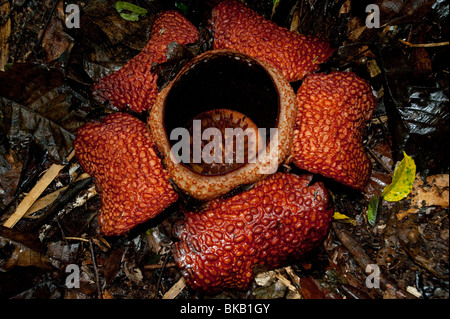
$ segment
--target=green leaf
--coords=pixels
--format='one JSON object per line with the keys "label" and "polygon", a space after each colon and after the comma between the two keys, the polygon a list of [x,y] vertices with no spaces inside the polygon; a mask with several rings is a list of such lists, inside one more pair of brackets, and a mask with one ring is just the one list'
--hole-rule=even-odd
{"label": "green leaf", "polygon": [[411,191],[413,182],[415,181],[416,167],[414,160],[403,151],[404,157],[394,172],[392,183],[386,186],[383,191],[382,196],[386,201],[393,202],[398,201],[406,197]]}
{"label": "green leaf", "polygon": [[271,16],[273,17],[274,14],[280,3],[280,0],[273,0],[272,12]]}
{"label": "green leaf", "polygon": [[135,5],[128,2],[121,1],[117,1],[115,5],[115,8],[122,18],[128,21],[139,21],[139,16],[145,17],[148,11],[145,9],[141,7]]}
{"label": "green leaf", "polygon": [[185,15],[187,14],[189,9],[187,5],[186,4],[182,2],[176,1],[175,3],[175,7],[178,9]]}
{"label": "green leaf", "polygon": [[373,196],[370,201],[368,206],[367,215],[367,219],[370,225],[373,226],[375,225],[381,201],[379,197],[377,196]]}

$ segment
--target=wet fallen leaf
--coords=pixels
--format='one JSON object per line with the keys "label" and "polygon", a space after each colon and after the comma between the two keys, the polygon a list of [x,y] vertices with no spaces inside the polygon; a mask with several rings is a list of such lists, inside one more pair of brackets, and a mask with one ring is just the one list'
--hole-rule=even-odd
{"label": "wet fallen leaf", "polygon": [[59,264],[41,252],[37,238],[27,233],[22,233],[18,231],[10,229],[0,226],[0,249],[2,253],[2,257],[0,261],[0,271],[8,271],[17,266],[27,267],[32,266],[48,270],[56,269]]}
{"label": "wet fallen leaf", "polygon": [[100,79],[114,72],[119,70],[122,66],[124,64],[116,63],[110,63],[106,66],[101,65],[87,61],[84,61],[83,64],[84,70],[94,82],[96,82]]}
{"label": "wet fallen leaf", "polygon": [[[84,11],[86,18],[86,22],[94,26],[88,30],[84,30],[89,37],[93,31],[96,36],[95,42],[103,46],[104,36],[114,45],[123,44],[133,49],[140,51],[147,43],[153,20],[155,16],[155,12],[150,11],[145,17],[141,17],[139,22],[129,21],[122,18],[117,12],[110,2],[106,1],[95,0],[89,2]],[[112,49],[110,45],[105,47],[106,51],[101,53],[109,55]],[[120,62],[114,60],[118,58],[111,54],[111,61]],[[155,5],[150,2],[150,6]]]}
{"label": "wet fallen leaf", "polygon": [[121,268],[121,262],[124,255],[124,251],[123,250],[119,248],[120,249],[115,249],[110,252],[109,256],[105,259],[104,266],[104,271],[103,269],[106,284],[108,284],[109,285],[118,274]]}
{"label": "wet fallen leaf", "polygon": [[[414,157],[418,172],[428,175],[440,173],[439,167],[448,167],[448,152],[443,152],[447,146],[447,139],[449,128],[448,124],[449,114],[448,78],[446,67],[434,67],[434,63],[441,64],[436,60],[441,56],[437,54],[433,64],[433,73],[427,69],[417,67],[417,61],[412,53],[416,48],[410,48],[405,51],[400,50],[396,45],[390,45],[383,48],[380,53],[381,63],[377,64],[385,75],[386,82],[383,99],[389,120],[389,127],[392,137],[392,146],[394,161],[401,160],[403,151]],[[435,41],[442,41],[439,32],[432,32],[437,37]],[[434,54],[440,52],[435,48]],[[440,22],[436,19],[437,27]]]}
{"label": "wet fallen leaf", "polygon": [[384,188],[392,181],[392,174],[390,173],[384,173],[373,171],[368,183],[367,184],[364,191],[364,196],[367,201],[370,201],[372,197],[376,196],[380,197]]}
{"label": "wet fallen leaf", "polygon": [[70,244],[66,241],[58,241],[52,243],[48,245],[48,247],[46,255],[65,263],[71,263],[75,262],[77,254],[80,249],[80,242],[70,243]]}
{"label": "wet fallen leaf", "polygon": [[430,12],[431,8],[435,1],[433,0],[379,0],[375,2],[380,8],[380,16],[382,24],[387,24],[392,25],[411,22],[415,21],[420,18],[425,16]]}
{"label": "wet fallen leaf", "polygon": [[42,46],[46,52],[46,56],[47,62],[53,61],[59,58],[66,50],[70,49],[73,45],[73,41],[63,29],[64,14],[63,5],[63,1],[60,1],[57,6],[55,11],[46,29],[42,39]]}
{"label": "wet fallen leaf", "polygon": [[[63,161],[64,156],[68,154],[72,147],[72,143],[75,137],[73,133],[69,131],[62,126],[54,122],[47,116],[31,109],[21,104],[10,101],[2,98],[0,103],[5,107],[10,107],[12,110],[11,129],[8,135],[10,140],[13,144],[17,144],[24,140],[27,136],[31,136],[43,149],[47,149],[52,159],[56,161]],[[68,100],[55,102],[58,103],[70,103]]]}
{"label": "wet fallen leaf", "polygon": [[300,288],[302,296],[306,299],[325,299],[325,295],[321,288],[312,277],[303,277],[305,278],[300,278]]}
{"label": "wet fallen leaf", "polygon": [[427,177],[425,183],[418,175],[413,184],[411,194],[408,196],[411,200],[410,208],[404,211],[400,211],[397,215],[398,219],[401,219],[411,213],[416,213],[425,208],[437,206],[443,208],[449,208],[449,174],[439,174],[437,175],[432,175]]}
{"label": "wet fallen leaf", "polygon": [[1,148],[0,151],[0,210],[3,210],[11,201],[17,189],[19,183],[23,165],[18,159],[14,151],[10,149],[9,153],[1,154]]}
{"label": "wet fallen leaf", "polygon": [[356,226],[357,223],[355,219],[352,218],[347,216],[347,215],[339,213],[340,212],[335,212],[333,216],[333,219],[338,221],[341,222],[352,224],[354,226]]}
{"label": "wet fallen leaf", "polygon": [[4,116],[3,120],[6,125],[6,132],[11,148],[20,150],[22,142],[28,138],[34,140],[41,148],[47,152],[50,159],[57,163],[66,163],[65,157],[70,153],[76,130],[87,122],[82,112],[76,107],[80,102],[73,93],[72,89],[65,85],[61,73],[56,70],[50,70],[42,66],[33,64],[16,64],[6,72],[0,72],[0,82],[5,83],[0,89],[0,112]]}

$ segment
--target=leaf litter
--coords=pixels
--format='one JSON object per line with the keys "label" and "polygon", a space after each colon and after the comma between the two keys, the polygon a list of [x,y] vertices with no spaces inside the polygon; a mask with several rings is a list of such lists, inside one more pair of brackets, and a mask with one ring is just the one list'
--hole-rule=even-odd
{"label": "leaf litter", "polygon": [[[76,130],[86,122],[113,111],[91,100],[88,86],[108,72],[117,69],[142,49],[148,39],[153,19],[160,10],[182,8],[203,34],[196,47],[180,48],[175,46],[170,50],[168,62],[154,68],[161,76],[161,89],[192,56],[211,48],[211,38],[203,23],[217,1],[209,1],[201,5],[194,1],[179,1],[172,4],[162,1],[130,1],[149,12],[137,22],[123,20],[113,7],[96,0],[77,3],[84,12],[81,23],[90,29],[67,29],[62,22],[61,5],[51,14],[53,3],[45,0],[40,6],[32,1],[29,7],[15,1],[9,11],[10,32],[2,17],[0,31],[10,40],[8,49],[2,41],[2,65],[13,65],[7,72],[0,72],[1,125],[0,140],[0,202],[2,226],[50,166],[61,163],[63,167],[40,196],[47,203],[19,220],[14,229],[0,228],[1,264],[8,271],[0,273],[2,298],[163,298],[175,288],[171,298],[311,298],[315,299],[412,298],[448,298],[448,161],[446,136],[448,132],[448,65],[444,62],[448,54],[448,45],[432,46],[448,40],[448,12],[443,1],[375,1],[381,7],[381,29],[370,29],[365,26],[366,11],[359,1],[246,1],[254,10],[281,25],[300,32],[325,35],[338,50],[332,60],[322,67],[322,71],[353,70],[369,80],[379,101],[373,120],[367,128],[365,146],[371,156],[373,168],[371,180],[362,194],[329,182],[337,211],[332,229],[323,245],[300,260],[284,268],[268,271],[260,270],[248,292],[226,291],[214,296],[202,296],[184,286],[170,252],[172,223],[181,214],[173,208],[119,238],[103,238],[97,231],[96,215],[101,205],[91,178],[79,179],[82,173],[75,159],[67,160]],[[368,214],[371,199],[382,196],[383,189],[395,181],[394,167],[403,157],[404,151],[418,164],[411,191],[406,197],[396,202],[381,201],[373,214]],[[69,289],[63,285],[67,276],[64,270],[67,263],[80,265],[80,289]],[[380,288],[371,289],[366,286],[367,264],[378,264],[383,275]],[[20,277],[22,281],[13,287],[10,283]]]}

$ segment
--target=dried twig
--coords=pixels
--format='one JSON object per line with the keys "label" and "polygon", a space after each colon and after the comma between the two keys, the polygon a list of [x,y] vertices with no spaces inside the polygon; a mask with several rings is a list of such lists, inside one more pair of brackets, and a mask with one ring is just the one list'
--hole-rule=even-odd
{"label": "dried twig", "polygon": [[[170,254],[167,254],[165,257],[162,265],[160,274],[159,274],[156,286],[156,292],[158,292],[161,284],[162,276],[165,267],[166,267]],[[156,293],[155,298],[157,298],[158,294],[157,295]]]}
{"label": "dried twig", "polygon": [[368,152],[377,163],[381,165],[381,166],[387,173],[392,174],[393,172],[393,170],[384,163],[373,151],[373,150],[368,147],[369,148],[366,148]]}
{"label": "dried twig", "polygon": [[[61,193],[68,189],[69,185],[67,185],[43,197],[38,200],[29,208],[24,216],[25,217],[30,218],[34,218],[32,214],[50,205],[58,198]],[[90,177],[91,176],[86,173],[84,173],[74,180],[74,182],[80,181]],[[92,196],[96,194],[96,192],[94,188]]]}
{"label": "dried twig", "polygon": [[48,17],[45,25],[40,36],[37,45],[34,47],[37,48],[40,46],[41,46],[44,36],[52,18],[55,11],[59,2],[60,1],[54,1],[54,3],[51,9],[49,17]]}
{"label": "dried twig", "polygon": [[[25,197],[19,205],[16,210],[3,225],[4,227],[11,228],[23,217],[28,210],[56,177],[59,173],[64,167],[64,165],[52,164],[46,172],[31,190]],[[67,158],[67,162],[71,160],[75,153],[76,152],[72,151]]]}
{"label": "dried twig", "polygon": [[89,243],[92,261],[95,274],[97,291],[98,293],[98,297],[99,299],[103,299],[103,296],[99,281],[100,279],[97,266],[92,240],[93,239],[89,239]]}
{"label": "dried twig", "polygon": [[84,238],[80,237],[79,237],[68,236],[64,238],[67,240],[76,240],[85,242],[89,242],[89,239]]}
{"label": "dried twig", "polygon": [[450,43],[449,41],[434,43],[427,43],[417,44],[411,43],[407,41],[400,39],[399,40],[400,42],[408,46],[408,47],[421,48],[439,47],[442,46],[448,46]]}
{"label": "dried twig", "polygon": [[186,283],[185,282],[184,277],[180,277],[182,278],[174,285],[163,295],[162,299],[173,299],[186,287]]}
{"label": "dried twig", "polygon": [[[164,265],[158,264],[149,264],[151,265],[146,265],[144,266],[144,270],[151,270],[160,269],[164,267]],[[176,267],[176,263],[167,263],[165,266],[165,268],[171,268]]]}

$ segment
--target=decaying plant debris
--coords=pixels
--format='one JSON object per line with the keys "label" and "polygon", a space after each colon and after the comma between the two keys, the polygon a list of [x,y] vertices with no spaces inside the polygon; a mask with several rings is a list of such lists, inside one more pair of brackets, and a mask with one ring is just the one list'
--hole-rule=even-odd
{"label": "decaying plant debris", "polygon": [[[449,108],[448,57],[448,3],[444,1],[374,1],[380,8],[380,28],[369,28],[365,25],[367,1],[338,0],[330,1],[287,0],[275,1],[245,1],[258,13],[282,26],[302,33],[324,36],[337,51],[321,71],[354,71],[370,82],[378,102],[373,119],[367,128],[364,142],[374,168],[367,188],[360,193],[327,180],[337,210],[347,218],[336,219],[324,244],[298,262],[276,270],[259,270],[254,282],[248,291],[229,290],[212,296],[204,296],[185,287],[171,255],[171,229],[180,214],[176,206],[130,232],[127,236],[106,238],[99,235],[96,216],[101,204],[91,178],[86,175],[71,152],[77,128],[114,110],[91,99],[89,86],[104,75],[117,69],[146,46],[155,14],[166,9],[177,8],[200,29],[200,40],[196,45],[171,50],[168,62],[155,67],[166,82],[192,57],[211,48],[211,37],[204,25],[210,10],[218,1],[134,1],[149,12],[137,22],[123,20],[112,6],[103,1],[74,1],[82,10],[80,29],[67,29],[63,1],[2,1],[0,9],[0,168],[0,297],[5,298],[284,298],[290,299],[393,298],[426,298],[443,299],[449,297],[449,274],[448,165],[447,144]],[[417,175],[411,192],[406,199],[393,203],[383,201],[373,225],[367,219],[368,203],[373,196],[380,196],[384,187],[390,183],[395,166],[403,157],[403,151],[413,157],[417,165]],[[366,267],[375,264],[381,268],[380,287],[368,288]],[[72,264],[80,268],[80,288],[67,288],[67,266]]]}

